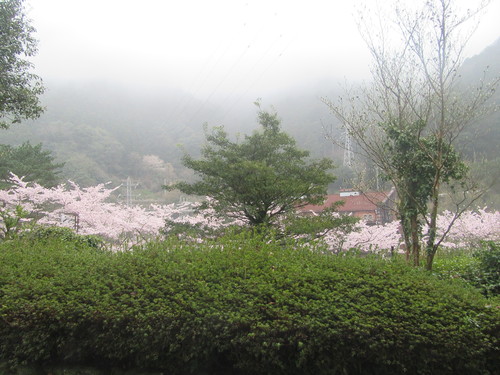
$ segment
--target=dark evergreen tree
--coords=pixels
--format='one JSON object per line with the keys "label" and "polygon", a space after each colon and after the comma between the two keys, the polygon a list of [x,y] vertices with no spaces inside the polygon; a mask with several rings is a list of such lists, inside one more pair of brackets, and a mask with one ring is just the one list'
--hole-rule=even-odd
{"label": "dark evergreen tree", "polygon": [[254,226],[271,224],[279,216],[308,203],[318,204],[324,200],[328,185],[336,179],[329,171],[333,166],[331,159],[309,160],[309,151],[299,150],[294,139],[280,129],[280,121],[277,114],[259,110],[258,117],[262,128],[236,142],[231,141],[222,127],[215,128],[206,135],[206,144],[202,150],[202,159],[195,159],[187,153],[183,159],[184,165],[193,170],[201,179],[195,183],[180,182],[167,188],[178,189],[187,194],[211,197],[207,204],[222,215],[243,220]]}
{"label": "dark evergreen tree", "polygon": [[54,158],[49,150],[42,150],[42,144],[32,146],[28,141],[19,146],[15,147],[8,145],[0,145],[0,189],[8,188],[10,185],[8,181],[11,173],[24,177],[24,181],[31,182],[36,182],[45,187],[52,187],[58,184],[59,180],[58,175],[64,163],[54,163]]}

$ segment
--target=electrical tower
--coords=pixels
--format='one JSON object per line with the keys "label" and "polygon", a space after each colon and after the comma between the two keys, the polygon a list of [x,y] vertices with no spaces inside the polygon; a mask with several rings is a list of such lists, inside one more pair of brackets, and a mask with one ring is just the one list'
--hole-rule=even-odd
{"label": "electrical tower", "polygon": [[344,147],[343,164],[344,167],[352,167],[353,160],[353,156],[352,145],[351,137],[348,130],[346,128],[345,130],[345,143]]}
{"label": "electrical tower", "polygon": [[131,206],[132,202],[132,185],[131,178],[129,177],[127,177],[126,186],[126,204],[127,206]]}

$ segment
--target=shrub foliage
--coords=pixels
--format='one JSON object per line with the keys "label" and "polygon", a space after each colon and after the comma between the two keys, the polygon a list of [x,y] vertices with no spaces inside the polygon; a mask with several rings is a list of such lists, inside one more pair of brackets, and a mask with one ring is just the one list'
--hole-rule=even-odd
{"label": "shrub foliage", "polygon": [[22,363],[43,366],[86,364],[102,368],[137,368],[161,371],[170,374],[230,373],[235,374],[487,374],[500,366],[498,341],[500,311],[477,292],[458,283],[440,280],[425,272],[395,261],[334,255],[315,249],[262,239],[254,235],[242,233],[199,244],[187,244],[174,239],[164,242],[156,242],[124,252],[111,252],[63,238],[35,240],[21,239],[0,243],[0,360],[14,368]]}
{"label": "shrub foliage", "polygon": [[439,278],[460,278],[469,284],[477,288],[484,295],[491,298],[500,300],[500,242],[490,241],[481,241],[477,248],[448,251],[443,252],[437,261],[434,270]]}
{"label": "shrub foliage", "polygon": [[500,293],[500,242],[486,241],[482,243],[481,249],[474,254],[477,259],[479,264],[475,280],[473,280],[478,287],[482,289],[484,294],[498,296]]}

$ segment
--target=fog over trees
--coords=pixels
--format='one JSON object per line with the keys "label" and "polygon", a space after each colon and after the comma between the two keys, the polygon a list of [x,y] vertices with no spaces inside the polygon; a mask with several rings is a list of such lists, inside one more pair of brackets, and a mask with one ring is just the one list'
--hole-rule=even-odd
{"label": "fog over trees", "polygon": [[[59,80],[52,78],[44,80],[46,90],[40,99],[45,111],[37,120],[26,120],[1,133],[1,143],[18,147],[28,141],[34,146],[42,143],[42,149],[52,151],[56,163],[65,163],[60,175],[61,181],[71,179],[85,187],[108,181],[121,185],[130,177],[137,192],[143,198],[175,200],[180,197],[162,191],[160,187],[166,183],[192,179],[191,172],[181,165],[183,150],[196,157],[204,140],[203,125],[224,126],[230,135],[250,133],[259,126],[252,102],[259,98],[238,95],[234,98],[208,100],[165,84],[162,89],[123,85],[102,81]],[[336,97],[340,92],[338,83],[330,77],[267,94],[261,98],[263,105],[274,107],[279,115],[283,130],[296,139],[299,147],[311,151],[311,157],[332,157],[336,166],[335,174],[338,178],[329,191],[335,191],[342,187],[351,187],[355,173],[349,168],[343,168],[343,147],[333,144],[324,137],[326,131],[342,145],[343,136],[340,124],[321,101],[321,97]],[[500,188],[493,172],[499,170],[500,114],[496,113],[478,120],[459,141],[459,149],[473,165],[478,178],[493,186],[480,204],[500,206]],[[488,65],[487,76],[492,77],[500,71],[500,39],[480,54],[466,60],[461,68],[463,81],[476,81],[483,77],[484,69]],[[373,168],[367,165],[366,174],[374,173]],[[498,102],[500,94],[496,93],[493,99]]]}
{"label": "fog over trees", "polygon": [[[162,91],[129,91],[125,88],[104,83],[66,83],[48,81],[47,91],[42,97],[42,103],[46,108],[45,113],[36,121],[26,121],[2,133],[2,143],[16,145],[29,141],[34,145],[43,142],[43,148],[52,151],[58,162],[65,162],[62,179],[70,179],[87,186],[102,182],[112,181],[117,184],[124,182],[129,176],[139,184],[138,188],[160,193],[162,184],[188,178],[190,173],[181,165],[182,151],[179,146],[195,156],[204,140],[203,123],[213,126],[223,125],[230,134],[248,133],[257,128],[258,124],[251,98],[228,111],[223,104],[206,104],[187,93],[166,88]],[[279,113],[283,129],[296,139],[300,147],[311,151],[313,157],[332,157],[337,167],[336,174],[339,178],[332,188],[349,187],[350,170],[342,168],[343,149],[325,139],[325,129],[333,131],[333,135],[342,141],[342,131],[339,123],[321,101],[321,97],[334,97],[339,93],[337,84],[327,81],[262,98],[263,105],[272,105]],[[500,114],[498,112],[479,120],[460,141],[462,150],[471,161],[478,163],[476,172],[492,180],[491,171],[498,170],[500,150]],[[463,65],[463,79],[477,80],[482,77],[485,66],[490,65],[487,74],[491,77],[500,70],[500,40],[478,55],[466,60]],[[498,183],[492,187],[495,197],[490,194],[487,203],[497,202],[500,191]],[[150,165],[147,160],[153,155],[160,159],[163,164]],[[496,93],[493,99],[498,101],[500,94]]]}
{"label": "fog over trees", "polygon": [[[42,142],[44,147],[53,151],[57,159],[65,162],[64,176],[84,185],[88,185],[111,180],[118,183],[130,176],[147,184],[149,189],[160,190],[165,178],[170,183],[186,173],[181,166],[182,149],[194,154],[199,150],[204,139],[203,125],[215,126],[224,125],[230,134],[247,133],[259,127],[252,99],[228,113],[222,105],[206,105],[185,93],[176,91],[148,92],[128,92],[119,87],[100,84],[67,85],[47,82],[48,89],[42,100],[47,109],[39,120],[26,122],[2,134],[3,142],[14,145],[20,144],[28,140],[33,144]],[[284,129],[297,139],[300,147],[311,150],[314,156],[331,156],[335,151],[322,134],[322,124],[329,124],[332,120],[327,108],[319,101],[319,93],[297,89],[298,95],[293,92],[263,100],[264,105],[273,105],[280,113]],[[155,155],[164,162],[171,174],[153,176],[143,161],[148,155]],[[336,150],[341,155],[343,151]]]}

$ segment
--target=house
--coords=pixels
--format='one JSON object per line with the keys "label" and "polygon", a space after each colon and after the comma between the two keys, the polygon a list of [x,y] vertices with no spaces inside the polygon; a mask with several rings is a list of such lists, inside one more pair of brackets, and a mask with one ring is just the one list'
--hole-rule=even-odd
{"label": "house", "polygon": [[393,189],[389,192],[372,192],[362,193],[358,191],[350,189],[344,189],[338,194],[331,194],[326,197],[325,202],[321,205],[307,205],[300,208],[298,211],[306,215],[321,212],[325,209],[331,207],[334,203],[342,201],[344,204],[338,207],[337,211],[340,213],[348,214],[366,221],[369,224],[384,224],[392,221],[396,219],[393,208],[395,197],[395,190]]}

